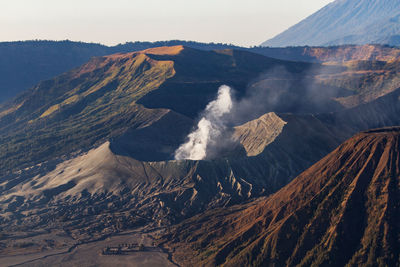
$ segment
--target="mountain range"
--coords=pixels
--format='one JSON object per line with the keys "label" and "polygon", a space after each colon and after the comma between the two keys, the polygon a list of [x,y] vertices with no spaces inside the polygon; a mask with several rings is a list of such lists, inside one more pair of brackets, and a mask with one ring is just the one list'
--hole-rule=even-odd
{"label": "mountain range", "polygon": [[214,50],[228,49],[243,50],[278,59],[293,61],[314,62],[314,63],[346,61],[355,60],[371,60],[388,61],[398,59],[400,54],[400,49],[393,47],[378,45],[323,47],[303,47],[281,48],[257,47],[247,48],[224,44],[203,43],[175,40],[177,41],[147,42],[142,42],[126,43],[111,47],[98,44],[67,41],[35,41],[13,42],[4,42],[0,43],[0,55],[2,59],[0,62],[0,104],[4,103],[36,85],[40,82],[57,76],[72,69],[80,66],[88,61],[93,57],[108,55],[115,53],[125,53],[135,51],[139,51],[153,47],[183,45],[191,48],[209,51]]}
{"label": "mountain range", "polygon": [[[0,62],[0,103],[14,97],[23,91],[29,89],[41,81],[52,78],[69,70],[85,63],[93,57],[107,55],[120,52],[125,52],[138,51],[153,47],[179,45],[186,45],[194,48],[210,50],[215,49],[233,48],[236,46],[212,43],[208,44],[188,41],[180,41],[176,40],[155,42],[130,42],[113,46],[107,46],[93,43],[73,42],[68,40],[62,41],[44,41],[0,42],[0,55],[2,59]],[[17,75],[20,73],[24,73],[24,75]]]}
{"label": "mountain range", "polygon": [[[142,51],[95,58],[82,66],[55,78],[41,83],[4,106],[0,120],[2,157],[1,207],[7,215],[2,218],[3,229],[11,230],[62,224],[76,238],[82,240],[104,235],[109,215],[122,210],[126,210],[117,217],[124,222],[118,231],[131,226],[129,222],[139,221],[142,225],[157,221],[159,225],[168,225],[213,207],[228,205],[276,191],[293,177],[334,148],[340,141],[311,116],[278,115],[270,112],[274,106],[260,108],[235,122],[234,129],[238,144],[237,150],[209,161],[173,161],[173,153],[185,139],[201,112],[215,95],[220,85],[227,84],[235,88],[237,97],[252,99],[246,92],[248,84],[256,83],[250,88],[257,89],[261,83],[271,90],[281,87],[282,82],[287,83],[287,92],[282,92],[282,101],[286,94],[302,94],[306,87],[293,87],[312,74],[313,64],[278,60],[243,51],[230,50],[216,51],[205,51],[179,46],[154,48]],[[314,128],[316,133],[305,136],[301,146],[292,146],[293,135],[305,127]],[[313,99],[305,99],[306,108],[321,109]],[[309,153],[312,145],[316,140],[326,145]],[[81,208],[90,204],[103,208],[82,212]],[[281,73],[270,72],[277,67],[285,67],[283,74],[292,76],[286,79]],[[299,111],[294,102],[284,107],[286,111]],[[259,137],[269,141],[252,148]],[[81,234],[83,225],[88,225],[89,236]],[[325,98],[326,103],[334,103],[330,98]],[[269,130],[271,126],[278,127],[273,132]],[[257,112],[263,116],[257,118]]]}
{"label": "mountain range", "polygon": [[379,44],[400,45],[400,3],[395,0],[361,0],[357,1],[351,0],[336,0],[310,16],[271,39],[263,43],[262,46],[280,47],[295,46],[326,46],[348,44],[362,45],[367,44]]}
{"label": "mountain range", "polygon": [[[371,131],[361,133],[335,150],[344,141],[359,132],[374,128],[400,125],[400,110],[399,61],[397,49],[384,46],[349,46],[326,48],[264,49],[269,53],[278,51],[281,56],[307,58],[307,62],[273,58],[240,49],[207,50],[178,45],[149,48],[145,50],[94,57],[83,65],[41,82],[0,106],[0,258],[14,264],[71,264],[71,253],[80,253],[80,247],[135,233],[141,241],[150,236],[160,246],[152,248],[168,254],[169,259],[184,265],[245,265],[324,264],[339,258],[337,253],[301,238],[308,219],[295,221],[288,226],[282,223],[296,210],[317,224],[310,228],[311,233],[330,232],[321,226],[324,216],[310,217],[320,202],[311,200],[327,183],[330,189],[321,193],[320,199],[326,201],[323,211],[341,217],[344,213],[336,199],[345,194],[353,196],[347,186],[360,181],[351,174],[341,184],[338,172],[361,173],[366,159],[394,148],[389,158],[396,162],[398,128]],[[232,110],[221,128],[224,132],[221,140],[229,139],[228,145],[219,147],[214,154],[201,160],[175,159],[174,152],[188,139],[209,106],[215,100],[222,84],[232,89]],[[362,251],[352,244],[342,263],[369,263],[368,257],[390,264],[398,257],[396,241],[386,241],[388,249],[370,255],[363,252],[375,248],[365,241]],[[379,156],[371,161],[389,170],[389,161],[379,160]],[[299,246],[298,252],[289,255],[284,252],[286,243],[291,248]],[[263,242],[271,247],[271,251],[257,250]],[[270,220],[273,229],[278,229],[276,235],[268,235],[272,228],[266,228]],[[333,244],[343,250],[348,248],[327,237]],[[287,234],[294,237],[289,241],[278,241]],[[364,202],[351,203],[352,207],[364,207]],[[369,202],[373,209],[379,209],[377,202]],[[365,221],[372,217],[365,207]],[[98,251],[92,251],[92,256],[98,259]],[[358,232],[356,241],[365,237]],[[345,189],[334,191],[337,185]],[[368,154],[376,146],[381,148]],[[259,236],[259,243],[251,243]],[[281,223],[286,227],[279,231]],[[364,229],[373,229],[374,224]]]}
{"label": "mountain range", "polygon": [[356,266],[400,266],[400,49],[394,45],[400,45],[400,2],[392,0],[337,0],[261,46],[246,48],[232,45],[186,41],[138,42],[107,46],[99,44],[65,41],[0,42],[0,266]]}

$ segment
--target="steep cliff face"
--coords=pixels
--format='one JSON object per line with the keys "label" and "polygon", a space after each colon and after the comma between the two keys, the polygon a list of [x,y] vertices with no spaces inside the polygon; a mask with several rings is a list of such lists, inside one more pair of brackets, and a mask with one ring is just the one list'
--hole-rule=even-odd
{"label": "steep cliff face", "polygon": [[175,250],[174,258],[183,264],[198,262],[202,265],[211,266],[219,265],[228,266],[252,265],[257,266],[286,266],[335,265],[339,266],[382,265],[395,266],[399,263],[400,233],[399,201],[400,197],[400,128],[385,128],[365,132],[358,134],[344,143],[334,151],[300,175],[295,180],[273,195],[267,198],[262,198],[248,204],[233,207],[229,209],[219,209],[192,218],[173,229],[171,234],[167,236],[167,246]]}

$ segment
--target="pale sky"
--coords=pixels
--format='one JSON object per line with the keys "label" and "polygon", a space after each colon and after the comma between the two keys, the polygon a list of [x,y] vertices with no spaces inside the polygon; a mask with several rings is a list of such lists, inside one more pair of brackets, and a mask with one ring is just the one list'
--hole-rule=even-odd
{"label": "pale sky", "polygon": [[219,42],[245,46],[258,45],[310,15],[333,0],[174,0],[114,0],[110,1],[102,0],[0,0],[0,41],[31,40],[36,39],[59,40],[68,40],[102,43],[112,45],[129,41],[152,41],[178,39],[205,42]]}

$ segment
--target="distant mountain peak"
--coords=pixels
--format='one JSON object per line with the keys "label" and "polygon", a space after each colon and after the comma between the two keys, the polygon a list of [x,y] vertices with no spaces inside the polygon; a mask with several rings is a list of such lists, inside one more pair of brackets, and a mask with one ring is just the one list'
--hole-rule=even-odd
{"label": "distant mountain peak", "polygon": [[278,35],[262,44],[262,46],[280,47],[289,46],[300,46],[304,45],[319,46],[349,44],[381,44],[400,45],[400,1],[396,0],[362,0],[358,1],[350,0],[337,0],[327,5],[315,13]]}

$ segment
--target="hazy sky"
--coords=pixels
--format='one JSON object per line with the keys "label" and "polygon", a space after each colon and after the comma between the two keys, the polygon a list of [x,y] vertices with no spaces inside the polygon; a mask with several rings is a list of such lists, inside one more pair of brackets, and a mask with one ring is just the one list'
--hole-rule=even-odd
{"label": "hazy sky", "polygon": [[0,0],[0,41],[27,40],[40,39],[63,40],[67,39],[91,42],[98,42],[111,45],[128,41],[151,41],[176,39],[206,42],[220,42],[246,46],[257,45],[279,33],[331,2],[331,0],[183,0],[87,0]]}

